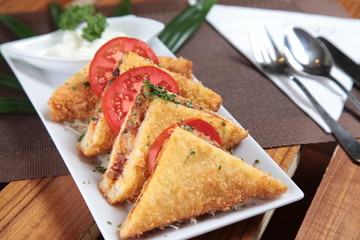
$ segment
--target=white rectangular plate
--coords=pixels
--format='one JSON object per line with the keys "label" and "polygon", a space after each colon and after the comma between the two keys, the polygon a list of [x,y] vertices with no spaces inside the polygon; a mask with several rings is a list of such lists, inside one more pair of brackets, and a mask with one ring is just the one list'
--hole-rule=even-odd
{"label": "white rectangular plate", "polygon": [[[132,205],[127,203],[117,206],[112,206],[106,202],[96,187],[102,176],[100,172],[94,172],[95,166],[90,159],[80,156],[75,146],[77,142],[77,138],[73,133],[66,130],[63,124],[53,122],[50,118],[47,102],[54,90],[66,80],[70,76],[45,71],[32,66],[20,59],[7,47],[9,43],[6,43],[1,46],[1,50],[5,58],[23,87],[54,142],[91,212],[99,228],[105,239],[119,239],[117,232],[117,226],[123,222]],[[234,154],[252,165],[257,158],[262,162],[256,165],[264,171],[272,174],[272,176],[284,182],[288,187],[288,192],[277,198],[265,199],[253,199],[244,207],[238,210],[233,210],[212,215],[210,214],[199,218],[196,224],[188,222],[180,224],[179,229],[175,229],[171,227],[167,227],[163,230],[157,230],[146,236],[146,239],[184,239],[193,237],[251,217],[267,211],[293,202],[303,198],[303,193],[296,185],[267,154],[250,135],[238,146],[234,150]],[[158,56],[174,56],[157,38],[151,41],[150,44]],[[221,107],[219,114],[232,119],[235,123],[237,121],[229,114],[225,108]]]}

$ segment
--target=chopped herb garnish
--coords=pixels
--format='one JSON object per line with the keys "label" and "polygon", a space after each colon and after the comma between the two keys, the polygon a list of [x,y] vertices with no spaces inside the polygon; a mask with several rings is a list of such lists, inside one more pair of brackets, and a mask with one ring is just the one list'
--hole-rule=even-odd
{"label": "chopped herb garnish", "polygon": [[193,132],[193,128],[191,126],[187,125],[182,125],[181,127],[186,130],[191,132],[192,130]]}
{"label": "chopped herb garnish", "polygon": [[225,120],[224,122],[223,120],[221,123],[222,126],[225,126],[226,124]]}
{"label": "chopped herb garnish", "polygon": [[122,223],[121,223],[117,225],[117,228],[121,227]]}
{"label": "chopped herb garnish", "polygon": [[98,119],[94,117],[90,120],[95,121]]}
{"label": "chopped herb garnish", "polygon": [[83,184],[86,184],[85,180],[84,182],[83,180]]}
{"label": "chopped herb garnish", "polygon": [[195,154],[196,152],[194,150],[190,149],[191,150],[185,161],[185,164],[190,157],[191,156]]}
{"label": "chopped herb garnish", "polygon": [[96,170],[102,173],[105,173],[106,170],[107,169],[101,166],[96,166]]}
{"label": "chopped herb garnish", "polygon": [[223,165],[219,165],[218,170],[221,170],[222,166]]}
{"label": "chopped herb garnish", "polygon": [[134,113],[133,116],[137,116],[138,114],[139,113]]}
{"label": "chopped herb garnish", "polygon": [[82,84],[86,87],[90,87],[90,82],[85,82]]}
{"label": "chopped herb garnish", "polygon": [[148,140],[150,137],[151,136],[147,136]]}
{"label": "chopped herb garnish", "polygon": [[227,147],[226,150],[231,153],[233,153],[233,148],[229,147]]}
{"label": "chopped herb garnish", "polygon": [[150,143],[145,144],[149,147],[150,147]]}
{"label": "chopped herb garnish", "polygon": [[183,105],[190,108],[194,108],[193,103],[190,101],[181,102],[176,100],[177,95],[175,94],[171,94],[166,90],[164,86],[159,86],[151,84],[149,81],[144,81],[145,86],[144,87],[149,91],[147,92],[143,93],[149,97],[149,100],[153,99],[155,97],[161,98],[167,101],[172,102],[176,104]]}
{"label": "chopped herb garnish", "polygon": [[254,162],[254,164],[258,164],[262,162],[258,159],[257,158]]}
{"label": "chopped herb garnish", "polygon": [[76,91],[76,87],[72,87],[72,90],[75,91]]}
{"label": "chopped herb garnish", "polygon": [[113,224],[109,221],[107,221],[107,224],[111,225]]}
{"label": "chopped herb garnish", "polygon": [[85,135],[83,132],[78,138],[78,142],[82,141],[82,140]]}

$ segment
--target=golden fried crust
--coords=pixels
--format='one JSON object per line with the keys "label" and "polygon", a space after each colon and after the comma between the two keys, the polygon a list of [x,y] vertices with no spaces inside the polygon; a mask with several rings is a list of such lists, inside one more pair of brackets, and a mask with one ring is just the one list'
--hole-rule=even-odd
{"label": "golden fried crust", "polygon": [[76,119],[82,120],[91,117],[99,99],[93,92],[88,81],[88,72],[89,64],[83,68],[77,73],[68,79],[66,83],[55,90],[52,95],[48,102],[50,110],[50,114],[55,122],[59,122],[64,121],[68,121]]}
{"label": "golden fried crust", "polygon": [[163,70],[172,76],[177,83],[179,87],[181,96],[188,99],[193,102],[193,103],[211,110],[216,111],[220,108],[222,101],[222,97],[210,89],[203,86],[200,81],[196,83],[189,79],[184,77],[180,74],[171,72],[153,63],[151,60],[141,57],[135,53],[131,52],[126,52],[123,56],[119,67],[120,73],[124,72],[137,67],[146,66],[152,66],[157,67]]}
{"label": "golden fried crust", "polygon": [[192,61],[190,61],[182,57],[181,57],[177,59],[170,57],[163,56],[159,56],[158,58],[160,66],[172,72],[181,74],[183,76],[187,78],[192,80],[193,79],[193,75],[192,70],[193,65]]}
{"label": "golden fried crust", "polygon": [[[76,119],[80,120],[92,117],[92,114],[99,100],[99,99],[93,92],[88,82],[88,76],[89,64],[85,66],[85,67],[68,79],[66,83],[55,90],[48,102],[50,109],[50,114],[55,122],[70,121]],[[180,57],[179,59],[175,59],[168,57],[159,57],[159,60],[164,68],[192,79],[192,62]]]}
{"label": "golden fried crust", "polygon": [[[127,156],[127,160],[124,168],[123,175],[116,182],[107,175],[111,168],[109,167],[102,180],[99,185],[99,188],[110,204],[114,204],[119,203],[125,200],[131,200],[136,198],[140,192],[142,187],[148,176],[146,165],[146,160],[149,148],[159,134],[169,126],[190,118],[199,118],[205,120],[215,127],[219,133],[221,139],[225,148],[232,148],[247,136],[249,132],[234,124],[232,121],[206,109],[201,110],[197,110],[163,100],[155,97],[151,102],[147,112],[145,118],[142,122],[135,140],[132,152]],[[120,140],[120,133],[113,147],[110,162],[110,166],[116,163],[117,154],[112,154],[116,151],[120,151],[117,146]],[[125,136],[122,136],[123,140],[126,141]],[[130,112],[128,116],[133,115]]]}
{"label": "golden fried crust", "polygon": [[[169,73],[177,82],[181,93],[183,97],[187,98],[195,104],[202,106],[209,109],[217,111],[221,104],[222,100],[220,96],[211,90],[205,87],[199,82],[196,83],[184,77],[177,73],[170,72],[163,68],[161,69]],[[111,145],[115,142],[111,135],[107,139],[105,134],[110,131],[100,131],[100,130],[105,129],[109,129],[103,116],[98,117],[98,122],[105,124],[99,127],[95,126],[89,126],[94,129],[100,129],[97,131],[87,132],[83,140],[78,146],[84,155],[88,156],[92,156],[96,153],[99,154],[109,150],[109,145]],[[127,52],[123,54],[123,56],[119,68],[121,73],[133,68],[143,66],[153,66],[158,67],[157,65],[153,64],[151,60],[141,57],[135,53],[131,52]],[[96,136],[96,134],[101,134],[101,136]],[[82,143],[86,142],[86,144]]]}
{"label": "golden fried crust", "polygon": [[92,118],[89,125],[86,133],[82,139],[77,145],[77,147],[83,155],[88,157],[92,157],[111,150],[111,149],[116,137],[116,135],[107,123],[103,115],[101,102],[94,112],[93,110]]}
{"label": "golden fried crust", "polygon": [[223,210],[227,210],[231,207],[250,198],[259,196],[264,197],[276,196],[286,192],[287,188],[283,183],[240,159],[212,145],[181,128],[176,128],[169,139],[165,142],[157,160],[157,166],[153,174],[143,188],[141,194],[133,208],[119,229],[121,239],[137,236],[146,231],[162,226],[171,224],[176,221],[195,217],[208,212]]}

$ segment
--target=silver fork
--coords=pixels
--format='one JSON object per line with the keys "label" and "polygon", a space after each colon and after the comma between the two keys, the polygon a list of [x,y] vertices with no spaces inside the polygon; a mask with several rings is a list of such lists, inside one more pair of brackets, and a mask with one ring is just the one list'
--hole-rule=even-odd
{"label": "silver fork", "polygon": [[260,65],[263,70],[270,73],[284,75],[288,76],[290,80],[294,81],[309,99],[331,130],[332,133],[347,153],[356,163],[360,164],[360,143],[347,131],[325,111],[325,110],[310,93],[305,87],[292,73],[291,69],[283,55],[279,51],[272,39],[265,26],[254,26],[248,28],[248,33],[255,61]]}

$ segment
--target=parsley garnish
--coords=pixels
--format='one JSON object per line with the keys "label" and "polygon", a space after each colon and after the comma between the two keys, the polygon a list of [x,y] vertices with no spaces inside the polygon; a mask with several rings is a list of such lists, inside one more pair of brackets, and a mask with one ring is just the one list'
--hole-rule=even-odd
{"label": "parsley garnish", "polygon": [[193,104],[191,101],[181,102],[176,100],[177,95],[175,94],[171,94],[166,90],[164,86],[159,86],[151,84],[149,81],[144,81],[145,86],[144,87],[149,91],[147,92],[143,93],[149,97],[149,100],[153,99],[155,97],[161,98],[167,101],[177,104],[183,105],[190,108],[194,108]]}
{"label": "parsley garnish", "polygon": [[86,87],[90,87],[90,83],[89,82],[85,82],[82,84]]}
{"label": "parsley garnish", "polygon": [[67,7],[65,11],[60,15],[59,28],[65,30],[75,30],[79,24],[83,22],[87,22],[87,26],[83,28],[83,32],[82,37],[88,41],[91,42],[98,38],[100,38],[102,33],[105,29],[107,25],[106,18],[103,14],[99,13],[95,13],[95,8],[90,5],[85,5],[81,6],[71,6]]}
{"label": "parsley garnish", "polygon": [[83,132],[78,138],[78,142],[81,142],[83,138],[85,135]]}
{"label": "parsley garnish", "polygon": [[101,166],[96,166],[96,170],[102,173],[105,173],[106,170],[107,169]]}
{"label": "parsley garnish", "polygon": [[258,159],[257,158],[254,162],[254,164],[258,164],[262,162]]}
{"label": "parsley garnish", "polygon": [[191,132],[192,130],[193,132],[193,128],[191,126],[187,125],[182,125],[181,127],[186,130]]}
{"label": "parsley garnish", "polygon": [[190,157],[191,156],[197,153],[195,151],[191,149],[191,151],[187,157],[185,161],[185,164]]}

